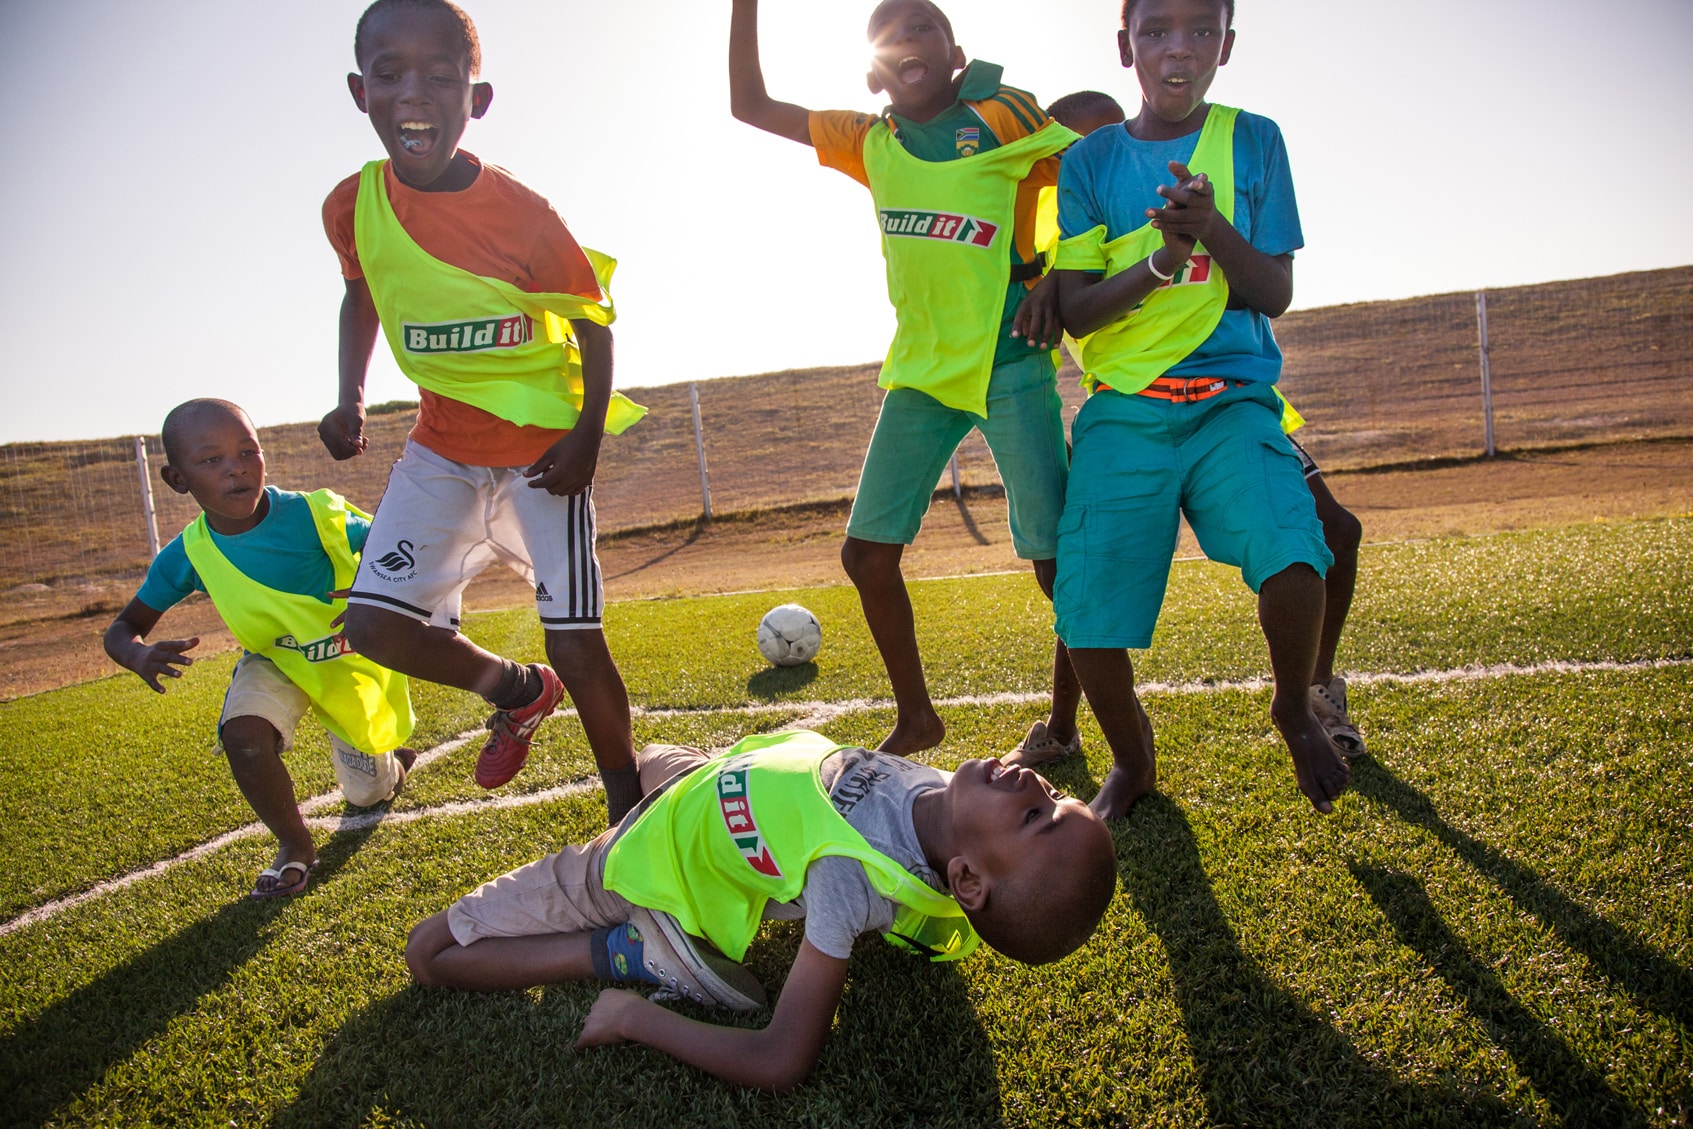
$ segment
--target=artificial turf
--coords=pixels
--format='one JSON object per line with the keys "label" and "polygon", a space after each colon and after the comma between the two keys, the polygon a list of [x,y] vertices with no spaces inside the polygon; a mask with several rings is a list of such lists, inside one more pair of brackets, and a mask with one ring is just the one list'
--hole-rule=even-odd
{"label": "artificial turf", "polygon": [[[1266,690],[1149,694],[1160,750],[1160,790],[1115,827],[1122,886],[1097,937],[1070,960],[1031,970],[988,953],[958,966],[926,966],[869,939],[859,945],[834,1035],[812,1080],[787,1098],[741,1093],[642,1048],[568,1049],[597,988],[583,984],[483,997],[410,986],[398,954],[407,928],[484,879],[599,829],[604,810],[595,794],[320,835],[321,862],[308,897],[255,904],[239,897],[272,850],[259,836],[0,936],[0,1122],[13,1123],[716,1125],[1686,1124],[1693,1097],[1693,877],[1693,715],[1687,665],[1617,671],[1544,672],[1431,683],[1376,683],[1353,694],[1373,752],[1330,819],[1309,812],[1266,717]],[[1693,523],[1680,520],[1370,549],[1342,659],[1349,670],[1415,672],[1475,664],[1688,658],[1693,632]],[[128,676],[0,706],[5,917],[250,821],[209,742],[227,659],[204,663],[161,701]],[[637,703],[697,712],[636,718],[637,739],[723,745],[743,730],[777,728],[794,714],[715,712],[752,702],[885,697],[847,589],[791,592],[821,614],[828,635],[816,669],[770,674],[752,657],[751,626],[774,595],[618,605],[607,628]],[[1026,577],[990,577],[915,586],[936,695],[1040,690],[1048,658],[1038,598]],[[1144,677],[1174,682],[1263,674],[1249,596],[1225,569],[1178,564],[1160,638],[1140,666]],[[937,765],[1012,744],[1040,706],[955,707]],[[573,724],[554,722],[514,790],[532,792],[583,776],[592,766]],[[469,748],[420,771],[393,807],[400,816],[473,796]],[[419,691],[428,741],[476,725],[480,710],[462,695]],[[1086,756],[1052,766],[1055,784],[1088,796],[1110,763],[1097,730],[1085,724]],[[799,940],[792,925],[766,931],[748,960],[774,990]],[[334,787],[323,752],[304,737],[289,761],[303,796]],[[538,648],[531,625],[514,613],[474,625],[490,645]],[[825,726],[838,741],[874,742],[892,713],[870,708]]]}

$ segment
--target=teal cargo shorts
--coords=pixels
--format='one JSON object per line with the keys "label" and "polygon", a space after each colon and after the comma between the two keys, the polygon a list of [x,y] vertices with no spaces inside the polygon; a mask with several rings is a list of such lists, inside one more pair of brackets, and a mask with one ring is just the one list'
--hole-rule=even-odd
{"label": "teal cargo shorts", "polygon": [[1042,351],[993,367],[989,385],[987,418],[946,406],[924,393],[901,387],[887,392],[866,456],[847,530],[849,536],[869,542],[910,545],[917,536],[934,491],[954,451],[973,428],[982,431],[1006,491],[1013,548],[1019,559],[1051,560],[1057,553],[1057,524],[1063,508],[1068,467],[1060,400],[1050,353]]}
{"label": "teal cargo shorts", "polygon": [[1323,576],[1332,563],[1299,458],[1280,425],[1281,407],[1270,384],[1246,383],[1201,401],[1184,403],[1102,390],[1089,398],[1072,425],[1073,469],[1061,524],[1054,600],[1057,634],[1071,648],[1148,648],[1165,592],[1181,516],[1185,514],[1207,558],[1239,567],[1248,586],[1256,592],[1265,580],[1296,563],[1306,563]]}

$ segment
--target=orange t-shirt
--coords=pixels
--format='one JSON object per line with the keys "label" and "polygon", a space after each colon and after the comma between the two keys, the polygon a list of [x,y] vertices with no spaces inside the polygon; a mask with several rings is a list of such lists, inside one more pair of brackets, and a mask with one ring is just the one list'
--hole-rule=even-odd
{"label": "orange t-shirt", "polygon": [[[411,238],[430,256],[474,274],[504,280],[529,293],[567,293],[597,299],[601,296],[593,270],[580,247],[549,203],[506,171],[465,153],[481,170],[471,186],[459,192],[424,192],[407,186],[385,167],[385,182],[394,213]],[[528,466],[564,434],[563,430],[514,424],[484,410],[421,388],[420,404],[411,439],[448,459],[476,466]],[[356,173],[337,185],[323,204],[323,222],[346,279],[363,278],[353,227],[360,175]]]}

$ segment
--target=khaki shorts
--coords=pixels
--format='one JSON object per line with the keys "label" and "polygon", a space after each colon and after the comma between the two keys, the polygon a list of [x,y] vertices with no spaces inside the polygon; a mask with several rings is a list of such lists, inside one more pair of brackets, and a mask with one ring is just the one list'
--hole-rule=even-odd
{"label": "khaki shorts", "polygon": [[[257,717],[269,722],[280,736],[283,752],[292,748],[294,730],[311,707],[310,698],[266,657],[248,653],[236,664],[218,725],[220,740],[224,724],[237,717]],[[356,806],[369,806],[390,799],[406,773],[392,752],[372,756],[355,748],[329,733],[334,771],[346,801]]]}
{"label": "khaki shorts", "polygon": [[[467,946],[482,938],[545,935],[584,932],[629,921],[630,902],[603,886],[605,856],[621,831],[633,821],[628,817],[617,827],[611,828],[587,844],[572,845],[485,883],[455,902],[448,910],[448,926],[458,945]],[[704,751],[691,747],[649,744],[636,754],[642,790],[650,797],[665,783],[710,759]]]}

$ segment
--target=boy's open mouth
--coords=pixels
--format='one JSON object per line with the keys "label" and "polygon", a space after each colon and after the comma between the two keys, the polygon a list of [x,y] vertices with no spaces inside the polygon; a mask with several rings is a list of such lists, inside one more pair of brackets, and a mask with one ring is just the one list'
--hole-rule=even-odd
{"label": "boy's open mouth", "polygon": [[899,61],[897,68],[897,75],[902,84],[911,85],[921,82],[927,75],[929,68],[925,60],[915,57],[907,57]]}
{"label": "boy's open mouth", "polygon": [[426,123],[411,121],[405,121],[398,124],[398,138],[401,145],[409,154],[416,156],[427,156],[434,146],[438,133],[437,127]]}

